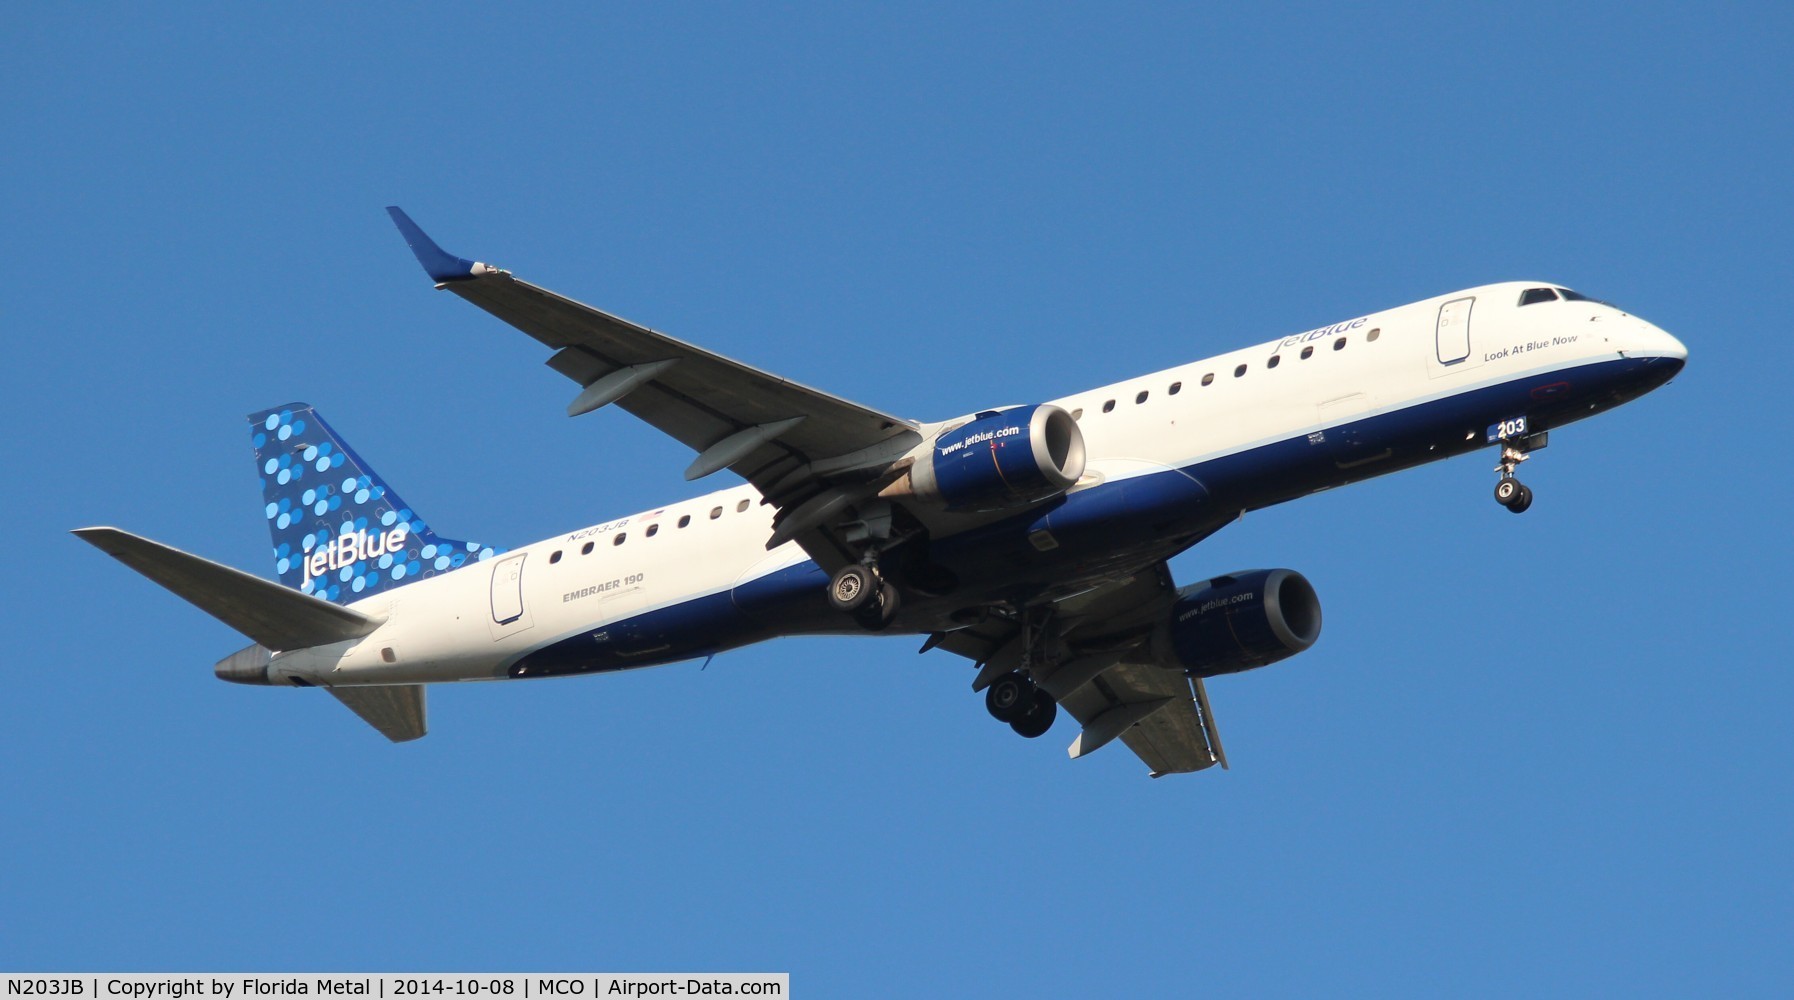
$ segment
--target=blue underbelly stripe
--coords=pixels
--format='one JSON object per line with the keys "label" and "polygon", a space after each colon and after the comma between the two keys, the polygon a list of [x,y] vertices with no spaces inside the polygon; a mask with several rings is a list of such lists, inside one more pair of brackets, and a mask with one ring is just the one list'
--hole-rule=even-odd
{"label": "blue underbelly stripe", "polygon": [[[961,577],[962,588],[988,601],[993,580],[1022,594],[1051,584],[1069,573],[1136,572],[1140,566],[1172,556],[1245,510],[1262,508],[1307,494],[1486,447],[1480,430],[1497,420],[1525,413],[1536,429],[1549,429],[1618,405],[1662,384],[1681,366],[1658,359],[1618,359],[1564,369],[1544,370],[1203,458],[1183,467],[1109,482],[1050,501],[1015,517],[932,542],[931,557]],[[849,620],[826,606],[824,572],[808,559],[726,590],[675,603],[546,644],[511,664],[512,676],[542,676],[644,667],[694,658],[781,635],[858,631]],[[1030,539],[1039,531],[1050,532],[1058,546],[1043,553]]]}

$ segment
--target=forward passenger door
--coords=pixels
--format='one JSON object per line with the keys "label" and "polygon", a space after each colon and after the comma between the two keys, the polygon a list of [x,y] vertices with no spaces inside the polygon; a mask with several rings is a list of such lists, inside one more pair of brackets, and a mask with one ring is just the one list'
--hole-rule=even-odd
{"label": "forward passenger door", "polygon": [[1436,316],[1434,337],[1428,363],[1429,374],[1434,378],[1457,373],[1480,365],[1482,356],[1476,347],[1472,317],[1476,300],[1473,295],[1450,300],[1441,304]]}

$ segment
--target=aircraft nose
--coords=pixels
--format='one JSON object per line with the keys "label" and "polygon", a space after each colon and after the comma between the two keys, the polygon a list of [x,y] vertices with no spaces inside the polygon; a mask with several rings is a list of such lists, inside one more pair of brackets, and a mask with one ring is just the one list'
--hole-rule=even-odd
{"label": "aircraft nose", "polygon": [[1656,359],[1672,364],[1678,371],[1685,363],[1689,353],[1686,346],[1674,336],[1654,325],[1640,320],[1632,349],[1626,352],[1635,356]]}

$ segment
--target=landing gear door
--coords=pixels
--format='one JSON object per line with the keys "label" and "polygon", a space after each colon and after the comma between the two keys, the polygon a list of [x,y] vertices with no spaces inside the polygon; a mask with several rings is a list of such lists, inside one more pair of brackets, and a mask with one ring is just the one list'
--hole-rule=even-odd
{"label": "landing gear door", "polygon": [[1475,367],[1480,364],[1482,355],[1476,351],[1473,336],[1472,314],[1475,303],[1475,297],[1464,297],[1445,302],[1439,308],[1436,319],[1435,336],[1428,366],[1430,375],[1438,377]]}
{"label": "landing gear door", "polygon": [[490,625],[494,641],[531,627],[532,621],[524,601],[522,574],[527,553],[520,553],[497,560],[493,566],[490,587]]}

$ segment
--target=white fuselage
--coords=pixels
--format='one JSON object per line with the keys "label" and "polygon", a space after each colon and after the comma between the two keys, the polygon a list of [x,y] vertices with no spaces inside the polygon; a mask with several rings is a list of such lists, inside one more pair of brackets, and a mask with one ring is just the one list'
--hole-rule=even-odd
{"label": "white fuselage", "polygon": [[[1521,291],[1546,284],[1518,282],[1484,286],[1407,305],[1050,401],[1077,416],[1089,458],[1074,494],[1175,470],[1207,484],[1222,507],[1236,512],[1485,445],[1477,421],[1548,413],[1556,425],[1629,399],[1624,379],[1659,384],[1625,366],[1686,357],[1681,343],[1653,325],[1594,301],[1551,301],[1519,306]],[[556,536],[353,604],[356,610],[385,619],[379,630],[359,640],[275,655],[273,673],[328,685],[388,684],[505,678],[525,655],[558,642],[610,642],[609,627],[678,606],[726,601],[744,585],[802,569],[810,557],[794,542],[766,551],[774,512],[751,486],[742,485]],[[991,516],[929,513],[927,526],[938,539],[987,526]],[[621,666],[648,665],[694,654],[674,644],[638,646]],[[717,649],[793,631],[824,630],[761,620]],[[1241,471],[1244,456],[1273,453],[1279,456],[1260,490]],[[1529,399],[1486,413],[1474,409],[1484,399]],[[1294,468],[1306,446],[1314,446],[1312,468]]]}

